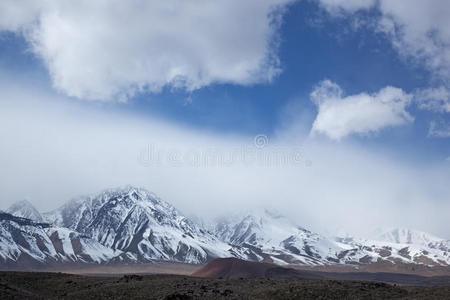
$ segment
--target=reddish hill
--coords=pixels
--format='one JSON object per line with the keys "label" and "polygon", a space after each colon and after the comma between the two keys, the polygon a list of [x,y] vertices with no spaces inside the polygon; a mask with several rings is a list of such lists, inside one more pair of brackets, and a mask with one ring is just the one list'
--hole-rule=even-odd
{"label": "reddish hill", "polygon": [[301,279],[320,279],[320,276],[307,271],[302,271],[289,268],[281,267],[277,265],[266,263],[251,262],[233,258],[217,258],[209,263],[205,266],[191,274],[191,276],[209,278],[272,278]]}

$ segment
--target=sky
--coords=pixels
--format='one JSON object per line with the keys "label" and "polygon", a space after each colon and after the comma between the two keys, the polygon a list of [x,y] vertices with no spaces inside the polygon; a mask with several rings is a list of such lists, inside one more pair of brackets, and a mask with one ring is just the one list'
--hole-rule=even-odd
{"label": "sky", "polygon": [[450,239],[450,229],[447,225],[450,211],[450,7],[449,1],[325,0],[177,1],[72,1],[66,0],[24,1],[4,0],[0,5],[0,210],[26,198],[41,211],[51,210],[78,196],[128,184],[145,187],[187,214],[206,218],[261,207],[275,210],[292,218],[300,225],[324,233],[346,232],[360,236],[379,227],[401,226],[426,231]]}

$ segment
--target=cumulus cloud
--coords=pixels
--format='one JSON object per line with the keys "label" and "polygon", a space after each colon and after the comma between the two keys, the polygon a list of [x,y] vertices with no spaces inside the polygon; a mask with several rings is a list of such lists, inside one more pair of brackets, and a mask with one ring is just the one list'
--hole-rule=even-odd
{"label": "cumulus cloud", "polygon": [[392,44],[401,56],[408,58],[423,64],[431,70],[436,76],[449,84],[450,82],[450,18],[448,17],[450,13],[450,2],[446,0],[431,0],[427,1],[417,0],[400,1],[382,0],[377,1],[371,0],[354,0],[350,1],[338,0],[318,0],[321,5],[329,12],[335,15],[341,15],[345,13],[353,13],[360,10],[375,9],[381,14],[375,18],[373,25],[376,31],[384,33],[391,40]]}
{"label": "cumulus cloud", "polygon": [[0,29],[22,33],[30,44],[31,50],[42,59],[50,72],[54,87],[70,96],[86,99],[125,99],[138,91],[157,92],[166,87],[194,90],[212,83],[232,83],[245,85],[271,81],[280,71],[277,53],[278,40],[276,35],[284,8],[291,0],[213,1],[204,0],[192,1],[181,1],[177,0],[155,1],[134,0],[130,1],[71,1],[65,0],[25,1],[5,0],[0,3]]}
{"label": "cumulus cloud", "polygon": [[404,2],[398,1],[381,0],[380,3],[380,11],[384,14],[380,21],[379,28],[390,36],[394,46],[401,55],[418,59],[439,76],[443,78],[448,82],[450,79],[450,20],[448,17],[450,13],[450,3],[445,0],[439,0],[423,1],[417,0],[409,1],[406,6]]}
{"label": "cumulus cloud", "polygon": [[[365,22],[372,29],[385,35],[391,42],[398,53],[410,63],[423,65],[434,75],[430,82],[435,87],[417,90],[414,98],[419,108],[437,113],[450,113],[450,17],[450,2],[445,0],[437,0],[423,1],[419,0],[401,1],[379,0],[380,1],[366,0],[345,1],[341,0],[318,0],[322,7],[326,9],[332,16],[342,17],[363,10],[373,9],[378,12],[370,21]],[[440,119],[436,119],[430,123],[429,136],[440,137],[450,137],[450,130],[448,124]]]}
{"label": "cumulus cloud", "polygon": [[318,113],[311,130],[311,134],[322,133],[332,139],[337,140],[352,134],[359,134],[364,135],[376,132],[386,127],[403,125],[413,121],[412,116],[405,110],[406,106],[411,102],[412,96],[395,87],[385,87],[375,94],[362,93],[357,95],[343,96],[343,91],[337,84],[328,80],[324,80],[316,86],[311,95],[311,99],[316,105],[318,109]]}

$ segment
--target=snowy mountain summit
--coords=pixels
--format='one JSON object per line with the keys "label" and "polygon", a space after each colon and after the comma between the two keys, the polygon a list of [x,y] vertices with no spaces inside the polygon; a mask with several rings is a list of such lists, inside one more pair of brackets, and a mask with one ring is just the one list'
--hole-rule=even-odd
{"label": "snowy mountain summit", "polygon": [[58,209],[44,215],[47,222],[79,232],[97,241],[107,247],[129,253],[138,260],[165,260],[195,263],[202,263],[217,257],[229,256],[228,250],[230,247],[184,216],[171,205],[144,189],[128,186],[123,188],[108,190],[96,195],[78,198],[70,202]]}
{"label": "snowy mountain summit", "polygon": [[442,239],[434,236],[428,233],[416,230],[405,228],[390,228],[386,229],[379,229],[375,234],[374,239],[380,241],[392,243],[403,244],[409,244],[427,246],[435,243],[445,241]]}
{"label": "snowy mountain summit", "polygon": [[450,242],[422,232],[397,230],[386,232],[379,237],[383,240],[328,237],[310,231],[279,215],[264,211],[245,215],[239,219],[235,217],[219,222],[216,226],[215,234],[219,238],[231,244],[247,248],[251,254],[246,259],[287,264],[314,265],[347,264],[355,265],[362,264],[369,264],[378,262],[405,263],[413,264],[417,263],[429,265],[450,265]]}
{"label": "snowy mountain summit", "polygon": [[29,219],[14,216],[7,213],[0,213],[0,261],[3,267],[15,267],[19,266],[34,267],[44,264],[49,265],[53,265],[61,263],[105,263],[122,253],[105,247],[99,243],[69,229],[56,227],[46,223],[37,223]]}
{"label": "snowy mountain summit", "polygon": [[24,200],[17,202],[10,207],[6,212],[18,217],[26,218],[31,220],[35,222],[42,222],[44,221],[41,215],[28,200]]}
{"label": "snowy mountain summit", "polygon": [[279,264],[316,265],[330,265],[339,264],[364,265],[379,262],[418,264],[433,266],[450,266],[450,242],[419,231],[396,228],[378,232],[373,239],[330,238],[307,230],[285,217],[266,210],[223,218],[210,229],[186,217],[174,207],[145,189],[128,186],[122,188],[106,190],[98,194],[76,198],[56,210],[41,214],[28,202],[24,201],[15,204],[5,213],[0,213],[0,261],[6,266],[19,266],[29,261],[33,264],[76,263],[135,263],[159,260],[200,264],[219,257],[235,257],[252,261],[270,262]]}

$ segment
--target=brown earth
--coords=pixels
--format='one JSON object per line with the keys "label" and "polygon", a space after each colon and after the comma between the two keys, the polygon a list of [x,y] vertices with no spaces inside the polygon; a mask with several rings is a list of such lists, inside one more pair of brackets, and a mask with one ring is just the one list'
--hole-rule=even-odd
{"label": "brown earth", "polygon": [[322,277],[311,272],[298,270],[290,268],[281,267],[277,265],[266,263],[251,262],[242,260],[235,258],[219,258],[212,261],[203,267],[191,274],[193,276],[207,278],[269,278],[302,279],[318,279]]}
{"label": "brown earth", "polygon": [[408,274],[396,272],[366,272],[360,271],[346,272],[341,269],[340,272],[334,272],[330,269],[324,269],[321,271],[316,268],[315,269],[303,270],[284,267],[268,263],[260,263],[241,260],[234,258],[220,258],[214,260],[191,274],[190,276],[208,278],[267,278],[290,279],[323,279],[346,280],[363,280],[405,285],[442,286],[450,286],[450,276],[423,276],[415,274]]}

